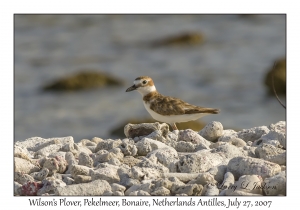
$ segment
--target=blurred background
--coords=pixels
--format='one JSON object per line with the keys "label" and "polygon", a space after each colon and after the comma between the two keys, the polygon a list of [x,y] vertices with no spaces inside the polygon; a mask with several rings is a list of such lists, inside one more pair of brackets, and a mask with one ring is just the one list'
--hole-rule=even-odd
{"label": "blurred background", "polygon": [[[281,100],[285,104],[286,58],[286,15],[234,15],[14,15],[14,122],[15,142],[36,136],[45,138],[73,136],[76,143],[84,138],[89,139],[96,136],[102,138],[124,138],[123,127],[127,122],[146,122],[150,117],[143,105],[141,95],[136,92],[125,92],[136,77],[146,75],[152,77],[159,92],[165,95],[177,97],[196,105],[222,109],[220,114],[206,116],[195,122],[201,125],[194,130],[200,130],[207,122],[220,121],[226,129],[236,130],[271,124],[286,119],[286,110],[279,104],[270,88],[271,71],[273,71],[275,86]],[[273,69],[273,62],[277,62]]]}

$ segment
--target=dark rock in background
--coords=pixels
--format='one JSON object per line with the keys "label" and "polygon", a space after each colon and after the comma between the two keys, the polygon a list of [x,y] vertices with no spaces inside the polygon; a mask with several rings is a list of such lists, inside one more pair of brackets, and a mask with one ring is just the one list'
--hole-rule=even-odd
{"label": "dark rock in background", "polygon": [[122,81],[121,80],[107,74],[90,70],[83,70],[74,75],[67,76],[63,78],[57,80],[43,87],[43,90],[48,91],[76,91],[85,89],[89,89],[107,86],[117,86],[122,85]]}
{"label": "dark rock in background", "polygon": [[167,37],[153,41],[150,45],[152,47],[162,47],[166,46],[191,45],[202,44],[204,41],[204,35],[198,32],[184,32],[184,33]]}
{"label": "dark rock in background", "polygon": [[275,96],[273,91],[272,82],[272,74],[273,76],[274,82],[274,86],[277,94],[280,95],[286,95],[286,58],[282,58],[275,61],[275,65],[270,68],[267,73],[264,82],[267,87],[268,91],[269,94]]}

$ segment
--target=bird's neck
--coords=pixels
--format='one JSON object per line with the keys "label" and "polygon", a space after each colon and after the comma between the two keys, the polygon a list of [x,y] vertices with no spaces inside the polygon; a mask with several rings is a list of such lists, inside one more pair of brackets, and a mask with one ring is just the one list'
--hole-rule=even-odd
{"label": "bird's neck", "polygon": [[152,101],[150,100],[155,97],[160,95],[160,92],[159,94],[156,90],[151,92],[150,92],[147,94],[143,96],[143,100],[146,102]]}
{"label": "bird's neck", "polygon": [[141,88],[138,89],[138,91],[143,97],[154,92],[157,92],[155,87],[153,84],[152,86],[148,86]]}

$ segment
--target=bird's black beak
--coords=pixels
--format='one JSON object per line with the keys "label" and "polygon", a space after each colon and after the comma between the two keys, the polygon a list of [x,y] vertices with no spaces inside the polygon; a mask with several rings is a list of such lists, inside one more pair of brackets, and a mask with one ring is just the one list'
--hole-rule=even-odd
{"label": "bird's black beak", "polygon": [[128,92],[138,89],[137,88],[137,86],[134,85],[130,87],[125,91]]}

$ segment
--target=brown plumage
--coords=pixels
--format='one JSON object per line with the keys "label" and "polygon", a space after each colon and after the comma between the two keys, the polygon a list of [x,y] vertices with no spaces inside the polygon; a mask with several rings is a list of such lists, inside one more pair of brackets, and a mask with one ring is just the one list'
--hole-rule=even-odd
{"label": "brown plumage", "polygon": [[[201,113],[218,114],[219,110],[218,109],[210,108],[206,108],[193,105],[190,104],[185,102],[180,99],[172,97],[162,95],[156,91],[150,93],[143,97],[143,99],[146,103],[150,103],[151,101],[150,109],[162,115],[175,115],[190,114]],[[154,99],[155,97],[155,100],[151,100]]]}

